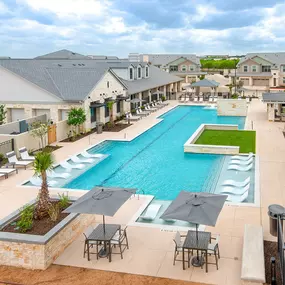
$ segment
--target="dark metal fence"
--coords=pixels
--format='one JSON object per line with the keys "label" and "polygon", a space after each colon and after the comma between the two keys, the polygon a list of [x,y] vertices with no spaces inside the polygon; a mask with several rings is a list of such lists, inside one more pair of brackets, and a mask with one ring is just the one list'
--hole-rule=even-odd
{"label": "dark metal fence", "polygon": [[285,253],[284,236],[283,221],[281,216],[278,216],[277,225],[277,229],[278,247],[278,253],[280,261],[280,269],[281,273],[282,285],[284,285],[285,283]]}
{"label": "dark metal fence", "polygon": [[0,143],[0,154],[4,154],[4,155],[8,152],[14,151],[14,139],[10,139],[6,141]]}

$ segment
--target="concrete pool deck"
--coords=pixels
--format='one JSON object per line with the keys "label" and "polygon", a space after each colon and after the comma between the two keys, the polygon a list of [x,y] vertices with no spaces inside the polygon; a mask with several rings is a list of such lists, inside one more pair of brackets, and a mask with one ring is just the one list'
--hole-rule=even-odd
{"label": "concrete pool deck", "polygon": [[[214,265],[209,265],[209,273],[205,274],[205,269],[191,267],[183,272],[181,261],[173,267],[172,262],[174,245],[173,240],[174,232],[145,227],[128,226],[128,235],[131,249],[125,251],[123,261],[119,256],[115,255],[112,263],[108,263],[106,259],[95,260],[93,256],[90,262],[83,258],[83,235],[70,245],[56,261],[57,264],[67,265],[105,270],[171,278],[213,284],[240,284],[243,229],[245,224],[255,224],[263,226],[265,240],[275,240],[269,233],[269,222],[267,214],[267,206],[273,203],[283,204],[285,200],[283,189],[285,178],[283,171],[285,164],[285,147],[283,133],[284,123],[271,122],[267,121],[266,105],[258,100],[253,100],[249,107],[246,125],[247,130],[253,128],[257,133],[257,152],[260,164],[260,197],[261,207],[234,206],[226,205],[223,209],[215,227],[206,227],[207,230],[221,235],[220,247],[221,255],[218,272]],[[72,143],[57,143],[65,147],[54,152],[56,162],[67,158],[71,155],[107,139],[131,140],[160,121],[155,118],[176,106],[177,102],[172,101],[170,105],[133,124],[128,128],[118,133],[104,133],[99,135],[95,134]],[[19,170],[19,175],[12,175],[8,179],[0,181],[0,219],[36,197],[38,190],[33,187],[19,187],[21,183],[33,175],[33,170]],[[127,224],[143,202],[144,198],[142,196],[139,200],[131,198],[113,218],[108,218],[107,222]],[[69,196],[80,196],[85,192],[77,191],[69,191]],[[66,189],[55,189],[50,192],[54,194],[67,191]],[[96,221],[101,222],[101,217]]]}

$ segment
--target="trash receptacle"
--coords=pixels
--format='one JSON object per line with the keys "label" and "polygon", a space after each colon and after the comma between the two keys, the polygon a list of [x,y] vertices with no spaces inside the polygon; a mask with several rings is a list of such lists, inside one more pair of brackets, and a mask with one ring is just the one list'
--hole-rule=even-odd
{"label": "trash receptacle", "polygon": [[[283,206],[275,204],[273,204],[268,207],[268,211],[270,227],[270,234],[276,237],[277,237],[277,217],[281,215],[282,217],[285,213],[285,209]],[[283,220],[281,220],[282,225],[283,227]]]}
{"label": "trash receptacle", "polygon": [[100,122],[99,121],[96,125],[97,130],[97,134],[101,134],[103,131],[103,126],[104,124]]}

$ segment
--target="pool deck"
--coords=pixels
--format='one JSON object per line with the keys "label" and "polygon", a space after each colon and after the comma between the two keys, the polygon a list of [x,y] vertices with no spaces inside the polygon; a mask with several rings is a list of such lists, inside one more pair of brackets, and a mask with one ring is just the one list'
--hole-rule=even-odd
{"label": "pool deck", "polygon": [[[209,265],[209,273],[205,273],[205,269],[191,267],[183,272],[181,261],[174,266],[172,265],[174,244],[172,240],[175,232],[146,227],[128,226],[128,235],[131,249],[125,251],[123,260],[120,259],[119,255],[115,255],[111,264],[105,259],[96,260],[94,255],[90,262],[83,258],[83,235],[73,242],[55,262],[57,264],[146,275],[170,278],[211,284],[228,285],[240,284],[243,230],[245,224],[258,224],[263,226],[265,240],[275,240],[269,233],[269,220],[267,214],[267,206],[273,203],[284,204],[285,196],[283,189],[285,185],[285,177],[283,173],[285,168],[285,146],[283,133],[284,123],[267,122],[266,106],[258,100],[254,100],[250,103],[246,124],[247,130],[252,128],[257,131],[257,153],[259,157],[260,177],[260,199],[261,207],[254,207],[225,205],[215,227],[206,227],[207,230],[221,235],[220,247],[221,255],[218,271],[214,265]],[[54,152],[56,161],[61,161],[71,155],[107,139],[130,140],[159,122],[156,117],[176,106],[177,102],[172,101],[170,105],[156,112],[118,133],[93,134],[74,143],[58,143],[64,147]],[[32,169],[24,170],[20,169],[18,175],[12,175],[8,179],[0,181],[0,219],[17,209],[36,197],[38,190],[33,187],[20,187],[19,185],[33,175]],[[113,218],[107,218],[107,222],[112,223],[127,224],[146,200],[142,195],[139,199],[131,199],[123,206]],[[84,191],[70,191],[69,196],[81,196]],[[49,192],[56,194],[66,189],[56,189]],[[101,216],[96,220],[101,223]]]}

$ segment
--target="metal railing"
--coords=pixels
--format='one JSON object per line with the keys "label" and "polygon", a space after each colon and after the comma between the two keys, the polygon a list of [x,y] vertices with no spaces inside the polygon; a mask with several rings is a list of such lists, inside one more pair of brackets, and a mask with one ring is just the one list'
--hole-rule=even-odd
{"label": "metal railing", "polygon": [[281,274],[282,284],[283,285],[285,284],[285,251],[284,240],[284,236],[283,221],[281,216],[278,216],[277,225],[277,234],[278,250],[278,254],[280,262],[280,270]]}

